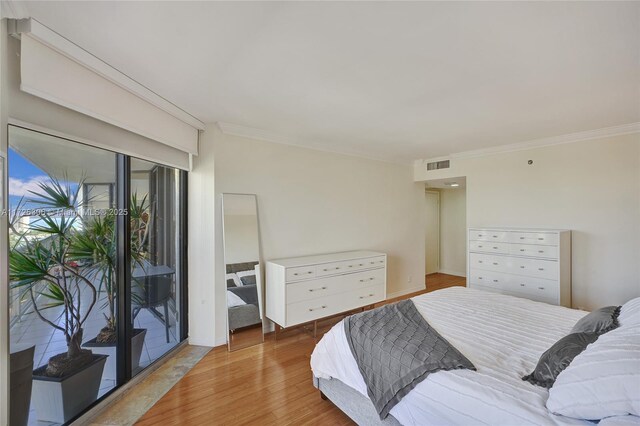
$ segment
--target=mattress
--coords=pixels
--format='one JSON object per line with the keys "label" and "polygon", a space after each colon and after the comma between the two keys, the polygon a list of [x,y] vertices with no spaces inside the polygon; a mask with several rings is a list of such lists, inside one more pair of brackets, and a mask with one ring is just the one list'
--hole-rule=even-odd
{"label": "mattress", "polygon": [[[521,380],[522,376],[532,371],[542,353],[562,337],[569,333],[572,327],[586,312],[542,303],[515,297],[459,287],[452,287],[412,298],[418,310],[433,327],[476,366],[477,372],[466,370],[442,371],[431,374],[419,384],[389,412],[403,425],[481,424],[500,425],[515,425],[594,424],[551,414],[545,406],[549,391]],[[366,386],[346,340],[344,325],[340,321],[323,337],[314,350],[311,359],[311,365],[314,375],[319,378],[336,378],[367,397]]]}

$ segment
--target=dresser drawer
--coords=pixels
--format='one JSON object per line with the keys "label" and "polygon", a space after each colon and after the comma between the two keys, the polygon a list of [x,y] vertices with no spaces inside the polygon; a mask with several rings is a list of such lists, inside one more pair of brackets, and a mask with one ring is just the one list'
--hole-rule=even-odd
{"label": "dresser drawer", "polygon": [[482,241],[505,242],[510,242],[509,232],[503,231],[481,230],[469,230],[469,240]]}
{"label": "dresser drawer", "polygon": [[512,273],[520,275],[524,275],[534,277],[554,280],[558,278],[558,262],[549,260],[517,258],[512,258],[512,266],[511,264]]}
{"label": "dresser drawer", "polygon": [[286,307],[286,325],[287,327],[311,321],[338,313],[344,310],[344,298],[331,295],[289,304]]}
{"label": "dresser drawer", "polygon": [[470,253],[469,259],[470,268],[486,270],[500,272],[509,272],[510,268],[510,257],[493,255],[488,254]]}
{"label": "dresser drawer", "polygon": [[287,304],[296,303],[300,301],[314,299],[320,297],[354,291],[366,287],[377,285],[385,286],[386,269],[380,267],[379,269],[364,271],[308,280],[304,281],[291,283],[286,286],[286,296]]}
{"label": "dresser drawer", "polygon": [[354,283],[350,286],[346,283],[336,277],[332,277],[330,278],[323,278],[291,283],[286,286],[286,298],[287,304],[296,303],[302,301],[339,293],[345,291],[354,290],[358,288],[358,284]]}
{"label": "dresser drawer", "polygon": [[335,263],[320,264],[316,266],[316,276],[320,277],[322,276],[326,276],[338,274],[345,272],[347,272],[348,266],[346,262],[333,262]]}
{"label": "dresser drawer", "polygon": [[501,243],[489,241],[469,241],[469,247],[471,251],[493,253],[508,254],[510,244],[506,243]]}
{"label": "dresser drawer", "polygon": [[385,285],[386,273],[386,268],[381,268],[353,274],[346,275],[343,277],[345,281],[355,283],[359,288],[371,286],[376,285]]}
{"label": "dresser drawer", "polygon": [[509,288],[509,281],[510,277],[506,274],[502,273],[483,270],[471,269],[470,273],[469,282],[475,285],[479,285],[492,288],[496,290],[501,290]]}
{"label": "dresser drawer", "polygon": [[358,307],[365,306],[379,302],[384,300],[385,292],[384,285],[376,285],[359,289],[348,294],[347,300],[351,299],[347,306],[353,306]]}
{"label": "dresser drawer", "polygon": [[559,285],[558,281],[529,277],[522,277],[514,276],[510,284],[513,291],[521,294],[532,295],[536,295],[541,298],[557,300],[559,292]]}
{"label": "dresser drawer", "polygon": [[364,263],[366,268],[381,268],[385,266],[386,262],[386,257],[384,256],[380,256],[374,258],[362,259],[363,263]]}
{"label": "dresser drawer", "polygon": [[558,247],[549,245],[538,245],[516,244],[510,244],[510,253],[514,255],[536,257],[554,259],[558,259]]}
{"label": "dresser drawer", "polygon": [[511,238],[510,242],[515,243],[529,244],[542,245],[559,245],[558,234],[554,233],[549,233],[521,232],[510,232],[510,238]]}
{"label": "dresser drawer", "polygon": [[361,307],[373,304],[384,300],[385,290],[383,285],[375,285],[332,295],[325,296],[286,305],[286,325],[287,327],[311,321]]}
{"label": "dresser drawer", "polygon": [[305,266],[301,267],[287,268],[286,271],[286,282],[298,281],[312,278],[316,276],[316,266]]}

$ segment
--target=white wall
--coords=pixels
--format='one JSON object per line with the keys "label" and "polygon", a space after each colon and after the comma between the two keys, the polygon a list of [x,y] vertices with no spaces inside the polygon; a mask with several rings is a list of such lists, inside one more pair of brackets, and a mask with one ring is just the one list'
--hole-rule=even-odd
{"label": "white wall", "polygon": [[[225,286],[223,270],[220,194],[226,192],[257,194],[263,259],[270,259],[358,249],[368,249],[386,252],[389,256],[388,275],[388,294],[392,295],[424,289],[424,185],[413,183],[411,167],[225,135],[217,130],[212,134],[208,128],[202,141],[201,150],[190,179],[194,193],[190,193],[190,200],[199,195],[209,207],[215,198],[215,266],[216,272],[215,320],[216,343],[223,342],[225,335]],[[207,304],[212,278],[200,271],[194,276],[192,269],[196,256],[190,256],[190,290],[197,294],[206,286]],[[193,241],[193,234],[202,234],[201,221],[190,215],[190,243],[200,246],[200,242]],[[206,192],[201,186],[204,182],[193,182],[206,174],[208,180]],[[215,169],[215,197],[209,192],[213,181],[210,173]],[[211,160],[210,145],[214,142],[215,168]],[[206,259],[213,255],[213,250],[206,249]],[[190,325],[194,320],[190,304]],[[194,299],[193,303],[199,305],[203,303]],[[413,282],[407,282],[409,275]],[[210,329],[212,322],[206,324]]]}
{"label": "white wall", "polygon": [[440,272],[443,273],[466,277],[466,272],[466,192],[465,188],[445,188],[440,190]]}
{"label": "white wall", "polygon": [[[633,134],[471,158],[453,158],[451,170],[428,172],[421,162],[416,162],[414,177],[418,181],[466,175],[467,189],[467,226],[493,226],[549,228],[564,228],[573,230],[572,238],[573,306],[591,309],[606,305],[622,303],[640,295],[640,134]],[[534,160],[532,165],[527,164],[528,160]]]}
{"label": "white wall", "polygon": [[[215,305],[214,284],[215,259],[214,228],[215,217],[214,208],[220,206],[215,200],[214,181],[213,136],[215,125],[210,125],[201,136],[199,147],[199,155],[193,158],[193,167],[188,178],[188,276],[189,340],[190,344],[208,346],[215,346],[224,342],[216,342],[214,328],[217,324],[213,309]],[[223,317],[222,327],[224,330],[225,324]],[[217,252],[222,256],[222,251]]]}

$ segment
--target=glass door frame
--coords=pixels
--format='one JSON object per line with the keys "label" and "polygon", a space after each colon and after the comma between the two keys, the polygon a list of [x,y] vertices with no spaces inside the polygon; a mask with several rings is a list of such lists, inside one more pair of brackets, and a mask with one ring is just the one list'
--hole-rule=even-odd
{"label": "glass door frame", "polygon": [[[115,209],[124,213],[116,215],[116,236],[117,254],[116,271],[117,301],[116,318],[118,323],[116,354],[116,385],[68,422],[72,423],[115,392],[132,379],[131,339],[133,335],[133,328],[131,306],[131,261],[130,256],[131,234],[129,214],[131,195],[131,161],[134,157],[75,140],[71,137],[60,136],[53,132],[49,133],[44,129],[34,129],[29,126],[7,123],[5,130],[7,137],[7,148],[10,148],[9,135],[10,126],[48,135],[81,145],[112,152],[116,155]],[[178,261],[180,265],[178,276],[180,297],[176,307],[179,323],[177,347],[188,339],[188,283],[187,234],[188,172],[171,166],[164,166],[177,169],[179,174],[177,221]],[[3,177],[8,181],[11,164],[8,159],[3,156],[1,160]],[[169,350],[146,366],[142,372],[168,356],[174,350]],[[7,207],[9,198],[8,185],[5,182],[2,202]],[[4,219],[0,225],[8,235],[8,222]],[[10,337],[10,331],[7,323],[7,341]],[[4,354],[9,358],[8,345]],[[8,246],[4,257],[8,257]]]}

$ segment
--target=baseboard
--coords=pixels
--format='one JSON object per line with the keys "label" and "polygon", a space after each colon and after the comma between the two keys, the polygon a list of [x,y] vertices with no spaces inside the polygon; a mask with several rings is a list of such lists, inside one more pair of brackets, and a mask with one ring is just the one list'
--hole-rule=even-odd
{"label": "baseboard", "polygon": [[221,343],[218,343],[218,341],[213,339],[207,338],[190,337],[188,339],[189,345],[196,346],[213,347],[218,346],[221,344],[226,344],[226,340]]}
{"label": "baseboard", "polygon": [[387,299],[391,299],[420,291],[425,290],[425,286],[419,286],[412,288],[408,289],[397,292],[387,294]]}
{"label": "baseboard", "polygon": [[461,277],[465,277],[466,279],[466,273],[464,272],[456,271],[445,269],[441,269],[437,272],[443,274],[456,276]]}

